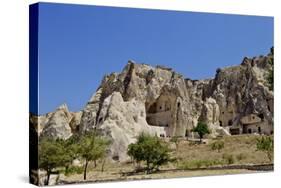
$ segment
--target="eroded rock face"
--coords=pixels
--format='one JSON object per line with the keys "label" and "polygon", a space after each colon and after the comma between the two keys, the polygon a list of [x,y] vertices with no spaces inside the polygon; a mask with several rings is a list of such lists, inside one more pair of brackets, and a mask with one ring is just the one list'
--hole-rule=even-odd
{"label": "eroded rock face", "polygon": [[63,104],[56,109],[56,111],[49,113],[45,115],[37,116],[32,115],[30,119],[33,119],[32,124],[34,124],[37,132],[40,137],[48,137],[57,138],[68,139],[73,133],[78,132],[81,118],[82,114],[82,112],[69,112],[68,108],[66,104]]}
{"label": "eroded rock face", "polygon": [[[215,137],[219,135],[225,135],[257,132],[263,134],[269,134],[273,132],[273,92],[269,90],[267,79],[268,73],[272,66],[268,61],[273,59],[273,53],[266,56],[262,56],[257,58],[245,58],[240,65],[218,69],[214,79],[198,80],[185,79],[183,76],[168,68],[160,66],[153,67],[145,64],[137,64],[130,60],[121,73],[113,73],[104,77],[100,86],[81,112],[77,113],[70,113],[65,106],[59,107],[56,111],[41,117],[42,135],[57,137],[67,138],[75,132],[82,134],[87,130],[96,129],[100,134],[112,139],[112,144],[110,150],[110,156],[116,160],[123,161],[127,159],[126,153],[128,144],[132,143],[141,132],[146,132],[163,137],[169,137],[176,136],[187,137],[191,136],[191,129],[195,127],[199,121],[203,121],[207,123],[211,131],[210,137]],[[254,117],[259,117],[254,121],[245,121],[247,116]]]}

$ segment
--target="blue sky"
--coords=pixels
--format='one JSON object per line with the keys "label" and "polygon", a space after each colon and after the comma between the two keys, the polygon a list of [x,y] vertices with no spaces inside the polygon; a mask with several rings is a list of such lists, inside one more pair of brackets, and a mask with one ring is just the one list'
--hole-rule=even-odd
{"label": "blue sky", "polygon": [[39,113],[43,114],[55,110],[61,103],[66,103],[71,111],[77,111],[83,108],[91,96],[96,90],[105,74],[121,71],[130,58],[139,63],[145,63],[153,65],[164,65],[172,68],[186,77],[194,79],[200,79],[214,77],[216,68],[240,64],[244,56],[256,56],[268,53],[273,44],[273,17],[247,16],[171,11],[152,10],[90,6],[59,4],[40,3],[39,9]]}

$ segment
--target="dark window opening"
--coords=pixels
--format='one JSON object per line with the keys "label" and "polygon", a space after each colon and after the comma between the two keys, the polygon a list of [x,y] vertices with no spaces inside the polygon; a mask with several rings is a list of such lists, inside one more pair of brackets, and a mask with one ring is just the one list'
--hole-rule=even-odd
{"label": "dark window opening", "polygon": [[119,161],[119,157],[120,156],[116,155],[111,158],[115,161]]}
{"label": "dark window opening", "polygon": [[224,114],[224,112],[221,113]]}
{"label": "dark window opening", "polygon": [[248,129],[248,133],[251,134],[252,133],[252,129]]}
{"label": "dark window opening", "polygon": [[258,127],[258,131],[260,135],[261,133],[261,127]]}
{"label": "dark window opening", "polygon": [[177,105],[178,105],[179,108],[180,106],[180,102],[179,101]]}
{"label": "dark window opening", "polygon": [[252,116],[252,119],[255,119],[255,116]]}
{"label": "dark window opening", "polygon": [[219,121],[220,126],[222,127],[222,121]]}
{"label": "dark window opening", "polygon": [[230,121],[229,119],[228,124],[230,127],[233,123],[233,121],[231,120]]}
{"label": "dark window opening", "polygon": [[258,117],[262,120],[264,120],[264,115],[263,114],[259,114]]}
{"label": "dark window opening", "polygon": [[188,130],[186,130],[185,135],[185,137],[188,137]]}
{"label": "dark window opening", "polygon": [[168,123],[167,125],[166,123],[166,127],[169,127]]}
{"label": "dark window opening", "polygon": [[159,108],[161,111],[162,107],[162,106],[160,106]]}

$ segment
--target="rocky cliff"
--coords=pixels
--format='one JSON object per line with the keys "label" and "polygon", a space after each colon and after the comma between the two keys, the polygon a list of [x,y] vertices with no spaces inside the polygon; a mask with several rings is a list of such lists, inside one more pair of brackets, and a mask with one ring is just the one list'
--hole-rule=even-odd
{"label": "rocky cliff", "polygon": [[73,134],[82,134],[86,131],[92,129],[96,130],[101,134],[113,140],[110,151],[113,159],[122,161],[127,159],[126,151],[128,144],[134,142],[138,133],[145,132],[163,137],[170,137],[174,136],[189,137],[193,136],[191,129],[196,126],[198,121],[203,121],[207,123],[212,132],[210,136],[250,133],[271,134],[273,131],[273,91],[269,90],[269,85],[267,79],[269,71],[272,70],[273,54],[272,52],[267,55],[253,58],[245,58],[240,65],[217,69],[215,78],[203,80],[195,80],[187,79],[170,68],[159,66],[154,67],[144,64],[138,64],[130,60],[121,73],[113,73],[104,77],[101,84],[86,105],[80,112],[74,113],[69,112],[66,105],[62,105],[56,111],[39,117],[39,121],[37,121],[37,129],[40,136],[46,136],[57,137],[67,139]]}

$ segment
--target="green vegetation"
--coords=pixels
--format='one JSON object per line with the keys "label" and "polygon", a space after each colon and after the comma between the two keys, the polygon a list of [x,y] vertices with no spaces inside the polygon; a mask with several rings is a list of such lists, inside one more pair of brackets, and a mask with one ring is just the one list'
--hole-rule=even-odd
{"label": "green vegetation", "polygon": [[82,174],[84,172],[84,168],[79,166],[70,166],[67,171],[66,173],[65,171],[65,175],[68,176],[75,174]]}
{"label": "green vegetation", "polygon": [[170,154],[169,155],[170,150],[167,143],[163,142],[161,139],[156,136],[151,136],[147,134],[143,133],[139,135],[139,136],[136,143],[132,144],[129,145],[127,154],[138,163],[142,161],[146,162],[146,173],[148,174],[152,172],[154,170],[159,170],[159,167],[171,161]]}
{"label": "green vegetation", "polygon": [[191,130],[194,132],[197,132],[199,135],[200,139],[200,143],[202,143],[202,139],[204,135],[209,134],[210,132],[206,123],[202,122],[198,122],[197,126]]}
{"label": "green vegetation", "polygon": [[107,147],[110,143],[110,142],[98,136],[97,136],[95,132],[87,132],[89,133],[85,133],[80,139],[79,142],[79,146],[80,146],[78,150],[79,151],[79,155],[85,160],[84,171],[84,180],[86,180],[87,176],[87,171],[88,165],[90,161],[95,161],[101,158],[104,158],[106,153]]}
{"label": "green vegetation", "polygon": [[[128,179],[142,179],[145,177],[150,178],[169,177],[190,176],[201,175],[208,172],[209,175],[217,173],[222,174],[227,171],[235,172],[227,169],[223,170],[209,169],[207,168],[233,165],[246,164],[263,164],[268,162],[268,159],[272,160],[273,156],[273,137],[268,136],[250,135],[240,135],[228,137],[223,137],[219,139],[211,139],[205,144],[189,144],[192,142],[177,137],[173,137],[169,140],[146,134],[142,134],[138,136],[136,143],[130,144],[127,152],[134,162],[128,161],[117,163],[113,163],[105,159],[110,142],[103,138],[93,132],[89,132],[82,136],[74,136],[66,140],[42,138],[39,143],[39,161],[40,169],[44,169],[48,175],[46,182],[48,184],[51,173],[64,173],[66,176],[60,176],[60,180],[70,182],[76,182],[84,179],[105,181],[115,179],[117,180],[121,178]],[[77,159],[84,164],[81,166],[72,166],[72,160]],[[172,152],[169,148],[170,143],[175,143],[177,147],[177,152]],[[95,159],[99,166],[98,170],[94,166]],[[136,171],[135,161],[141,168]],[[247,172],[244,168],[243,170],[237,170],[237,172]],[[152,173],[161,170],[161,173]],[[211,149],[216,152],[210,152]],[[181,169],[179,171],[174,169]]]}
{"label": "green vegetation", "polygon": [[38,164],[40,169],[44,169],[47,173],[47,178],[45,182],[44,181],[45,185],[49,185],[50,175],[55,172],[54,171],[56,168],[64,166],[69,163],[70,157],[66,151],[65,146],[64,148],[63,140],[46,138],[44,138],[40,140],[39,145],[38,151],[39,155],[38,157],[39,159],[39,164]]}
{"label": "green vegetation", "polygon": [[219,153],[224,147],[224,142],[222,141],[217,141],[211,144],[211,149],[213,150],[217,150]]}
{"label": "green vegetation", "polygon": [[266,153],[268,158],[271,163],[273,158],[273,153],[274,147],[273,138],[269,136],[264,136],[260,138],[257,138],[257,142],[256,146],[258,151],[262,151]]}
{"label": "green vegetation", "polygon": [[89,132],[80,137],[74,136],[66,140],[58,139],[42,138],[39,143],[39,169],[44,169],[47,173],[47,177],[45,185],[49,184],[50,175],[55,172],[56,169],[59,173],[58,168],[64,167],[65,169],[64,173],[67,175],[71,174],[75,172],[77,173],[81,173],[81,167],[72,167],[71,164],[74,159],[85,159],[84,172],[84,179],[86,179],[88,163],[91,161],[95,161],[99,159],[104,159],[108,146],[110,142],[96,135],[95,132]]}

